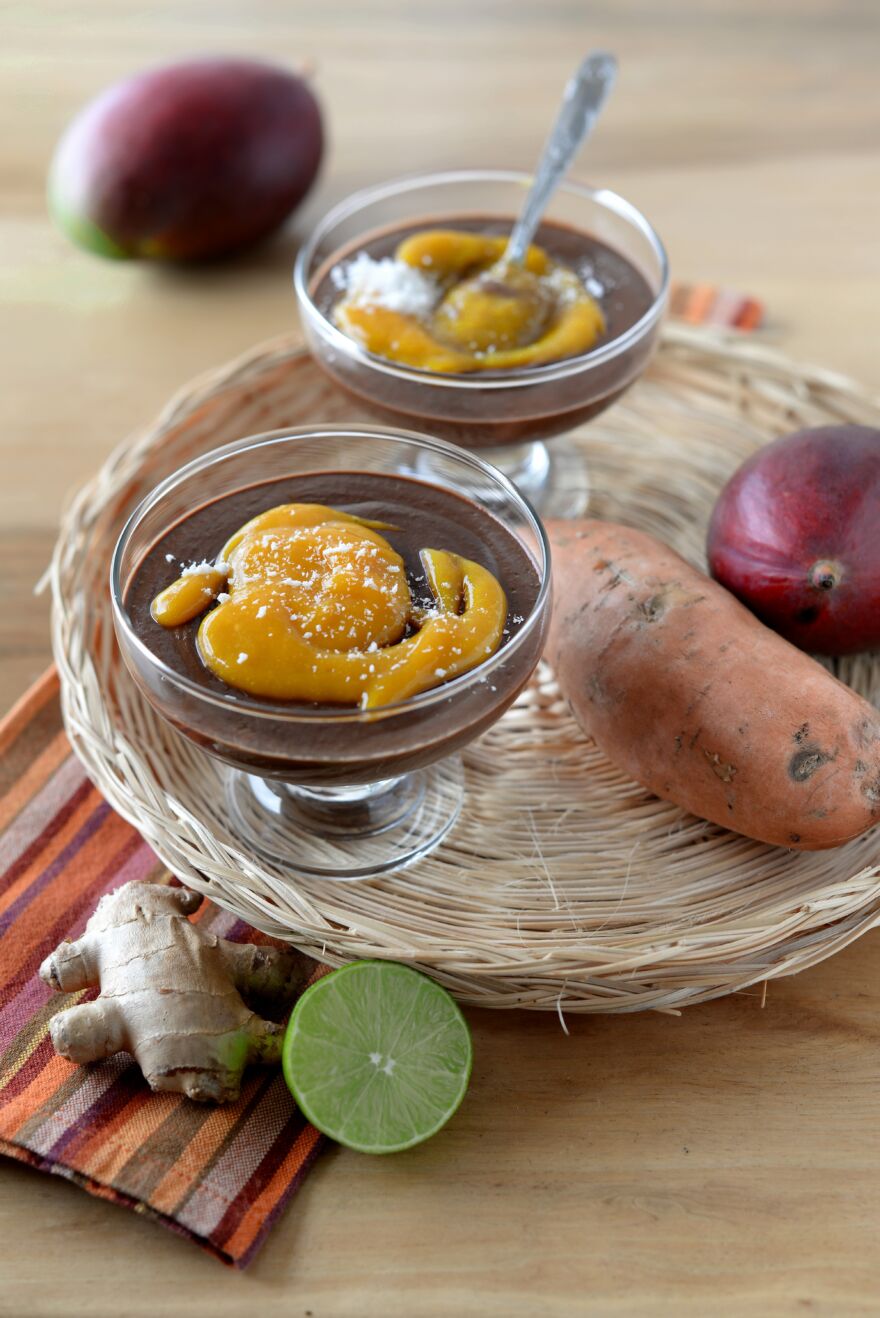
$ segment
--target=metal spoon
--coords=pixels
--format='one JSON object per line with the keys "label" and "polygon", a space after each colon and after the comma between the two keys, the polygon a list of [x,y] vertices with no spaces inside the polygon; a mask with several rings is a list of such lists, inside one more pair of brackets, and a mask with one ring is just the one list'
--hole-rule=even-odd
{"label": "metal spoon", "polygon": [[587,55],[565,87],[562,103],[555,123],[540,156],[533,182],[502,257],[481,275],[457,285],[438,308],[435,318],[435,330],[441,337],[459,346],[480,350],[499,346],[512,347],[534,341],[551,312],[550,300],[535,276],[523,267],[528,248],[551,197],[567,171],[577,151],[592,129],[616,78],[617,63],[614,55],[600,51]]}
{"label": "metal spoon", "polygon": [[571,164],[580,146],[592,130],[616,78],[617,62],[612,54],[599,51],[587,55],[566,86],[557,119],[540,156],[533,183],[520,216],[513,228],[502,261],[509,265],[522,265],[529,245],[549,201]]}

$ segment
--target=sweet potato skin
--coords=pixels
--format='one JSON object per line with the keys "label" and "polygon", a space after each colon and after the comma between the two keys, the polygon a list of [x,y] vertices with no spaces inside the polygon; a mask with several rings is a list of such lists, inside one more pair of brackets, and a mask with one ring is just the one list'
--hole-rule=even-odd
{"label": "sweet potato skin", "polygon": [[658,796],[702,817],[760,841],[793,849],[818,850],[837,846],[880,822],[880,713],[816,662],[763,625],[727,591],[649,535],[611,523],[583,520],[549,523],[556,596],[546,654],[577,720],[617,766]]}

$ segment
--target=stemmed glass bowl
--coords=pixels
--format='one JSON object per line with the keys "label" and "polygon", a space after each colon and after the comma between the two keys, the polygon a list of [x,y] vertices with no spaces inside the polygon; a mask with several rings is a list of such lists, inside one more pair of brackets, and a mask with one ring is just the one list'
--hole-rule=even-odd
{"label": "stemmed glass bowl", "polygon": [[[550,617],[550,555],[543,527],[529,504],[507,478],[478,457],[436,438],[375,426],[304,427],[243,439],[195,460],[164,481],[136,508],[122,531],[111,562],[111,587],[115,630],[128,671],[152,707],[187,739],[226,765],[226,797],[230,827],[245,846],[289,870],[341,880],[369,877],[407,865],[434,848],[453,825],[464,797],[464,774],[458,752],[495,722],[524,688],[540,657]],[[204,685],[164,661],[151,649],[149,626],[134,624],[131,586],[150,551],[165,534],[195,510],[244,487],[315,473],[378,473],[408,478],[415,520],[418,516],[418,489],[410,475],[416,469],[420,481],[446,491],[461,488],[484,515],[479,524],[487,542],[513,536],[534,572],[532,607],[498,650],[473,670],[409,699],[367,711],[352,707],[301,704],[257,699],[231,687]],[[455,523],[451,518],[448,549],[455,550]],[[223,546],[204,546],[210,560]]]}
{"label": "stemmed glass bowl", "polygon": [[618,336],[600,343],[591,351],[553,363],[494,373],[441,374],[393,362],[371,353],[333,324],[329,269],[378,234],[407,228],[454,227],[469,218],[479,218],[494,232],[508,232],[532,180],[527,172],[466,170],[403,178],[359,191],[336,206],[321,221],[297,255],[293,280],[308,344],[318,364],[371,414],[389,423],[409,426],[481,452],[516,483],[543,515],[565,515],[580,511],[572,486],[572,466],[558,443],[548,450],[543,441],[562,435],[608,408],[639,376],[651,357],[667,296],[669,267],[663,245],[649,222],[631,203],[609,190],[570,181],[560,186],[547,209],[544,220],[599,240],[625,258],[646,280],[653,300],[638,320]]}

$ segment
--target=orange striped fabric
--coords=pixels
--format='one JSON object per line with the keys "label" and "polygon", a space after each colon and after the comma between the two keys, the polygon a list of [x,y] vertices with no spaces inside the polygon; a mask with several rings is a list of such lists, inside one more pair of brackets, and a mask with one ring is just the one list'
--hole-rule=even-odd
{"label": "orange striped fabric", "polygon": [[[127,1053],[85,1069],[56,1056],[47,1032],[53,1013],[95,995],[95,990],[62,996],[49,990],[37,976],[40,961],[65,937],[78,938],[100,895],[130,879],[171,879],[149,847],[99,796],[71,751],[62,727],[57,676],[53,669],[28,693],[0,726],[0,1152],[43,1170],[65,1176],[92,1193],[139,1212],[192,1239],[225,1262],[240,1268],[248,1263],[298,1187],[321,1146],[322,1138],[300,1115],[277,1069],[251,1072],[235,1105],[204,1107],[179,1096],[151,1094]],[[208,902],[195,916],[224,938],[261,942],[271,941]]]}
{"label": "orange striped fabric", "polygon": [[731,290],[705,283],[693,283],[673,282],[670,293],[669,309],[672,317],[693,324],[704,324],[750,331],[757,329],[764,323],[764,307],[760,301]]}

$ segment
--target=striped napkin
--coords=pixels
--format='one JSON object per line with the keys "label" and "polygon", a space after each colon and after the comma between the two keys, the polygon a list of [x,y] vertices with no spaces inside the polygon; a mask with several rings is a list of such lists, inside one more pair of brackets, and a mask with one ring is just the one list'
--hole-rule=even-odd
{"label": "striped napkin", "polygon": [[672,317],[691,324],[704,324],[748,331],[760,328],[764,321],[764,306],[760,301],[732,290],[705,283],[684,283],[675,281],[670,288],[669,311]]}
{"label": "striped napkin", "polygon": [[[71,1179],[91,1193],[130,1208],[191,1239],[227,1263],[240,1268],[248,1264],[303,1179],[321,1146],[322,1136],[301,1117],[278,1069],[249,1071],[238,1103],[216,1107],[198,1105],[179,1095],[151,1093],[128,1054],[81,1068],[55,1055],[48,1033],[49,1018],[64,1007],[96,996],[97,990],[65,995],[55,993],[38,978],[39,963],[64,938],[78,938],[101,895],[129,880],[171,879],[136,830],[114,813],[87,779],[62,730],[57,674],[51,669],[0,724],[0,1153]],[[272,941],[206,901],[194,918],[225,939],[267,943]]]}

